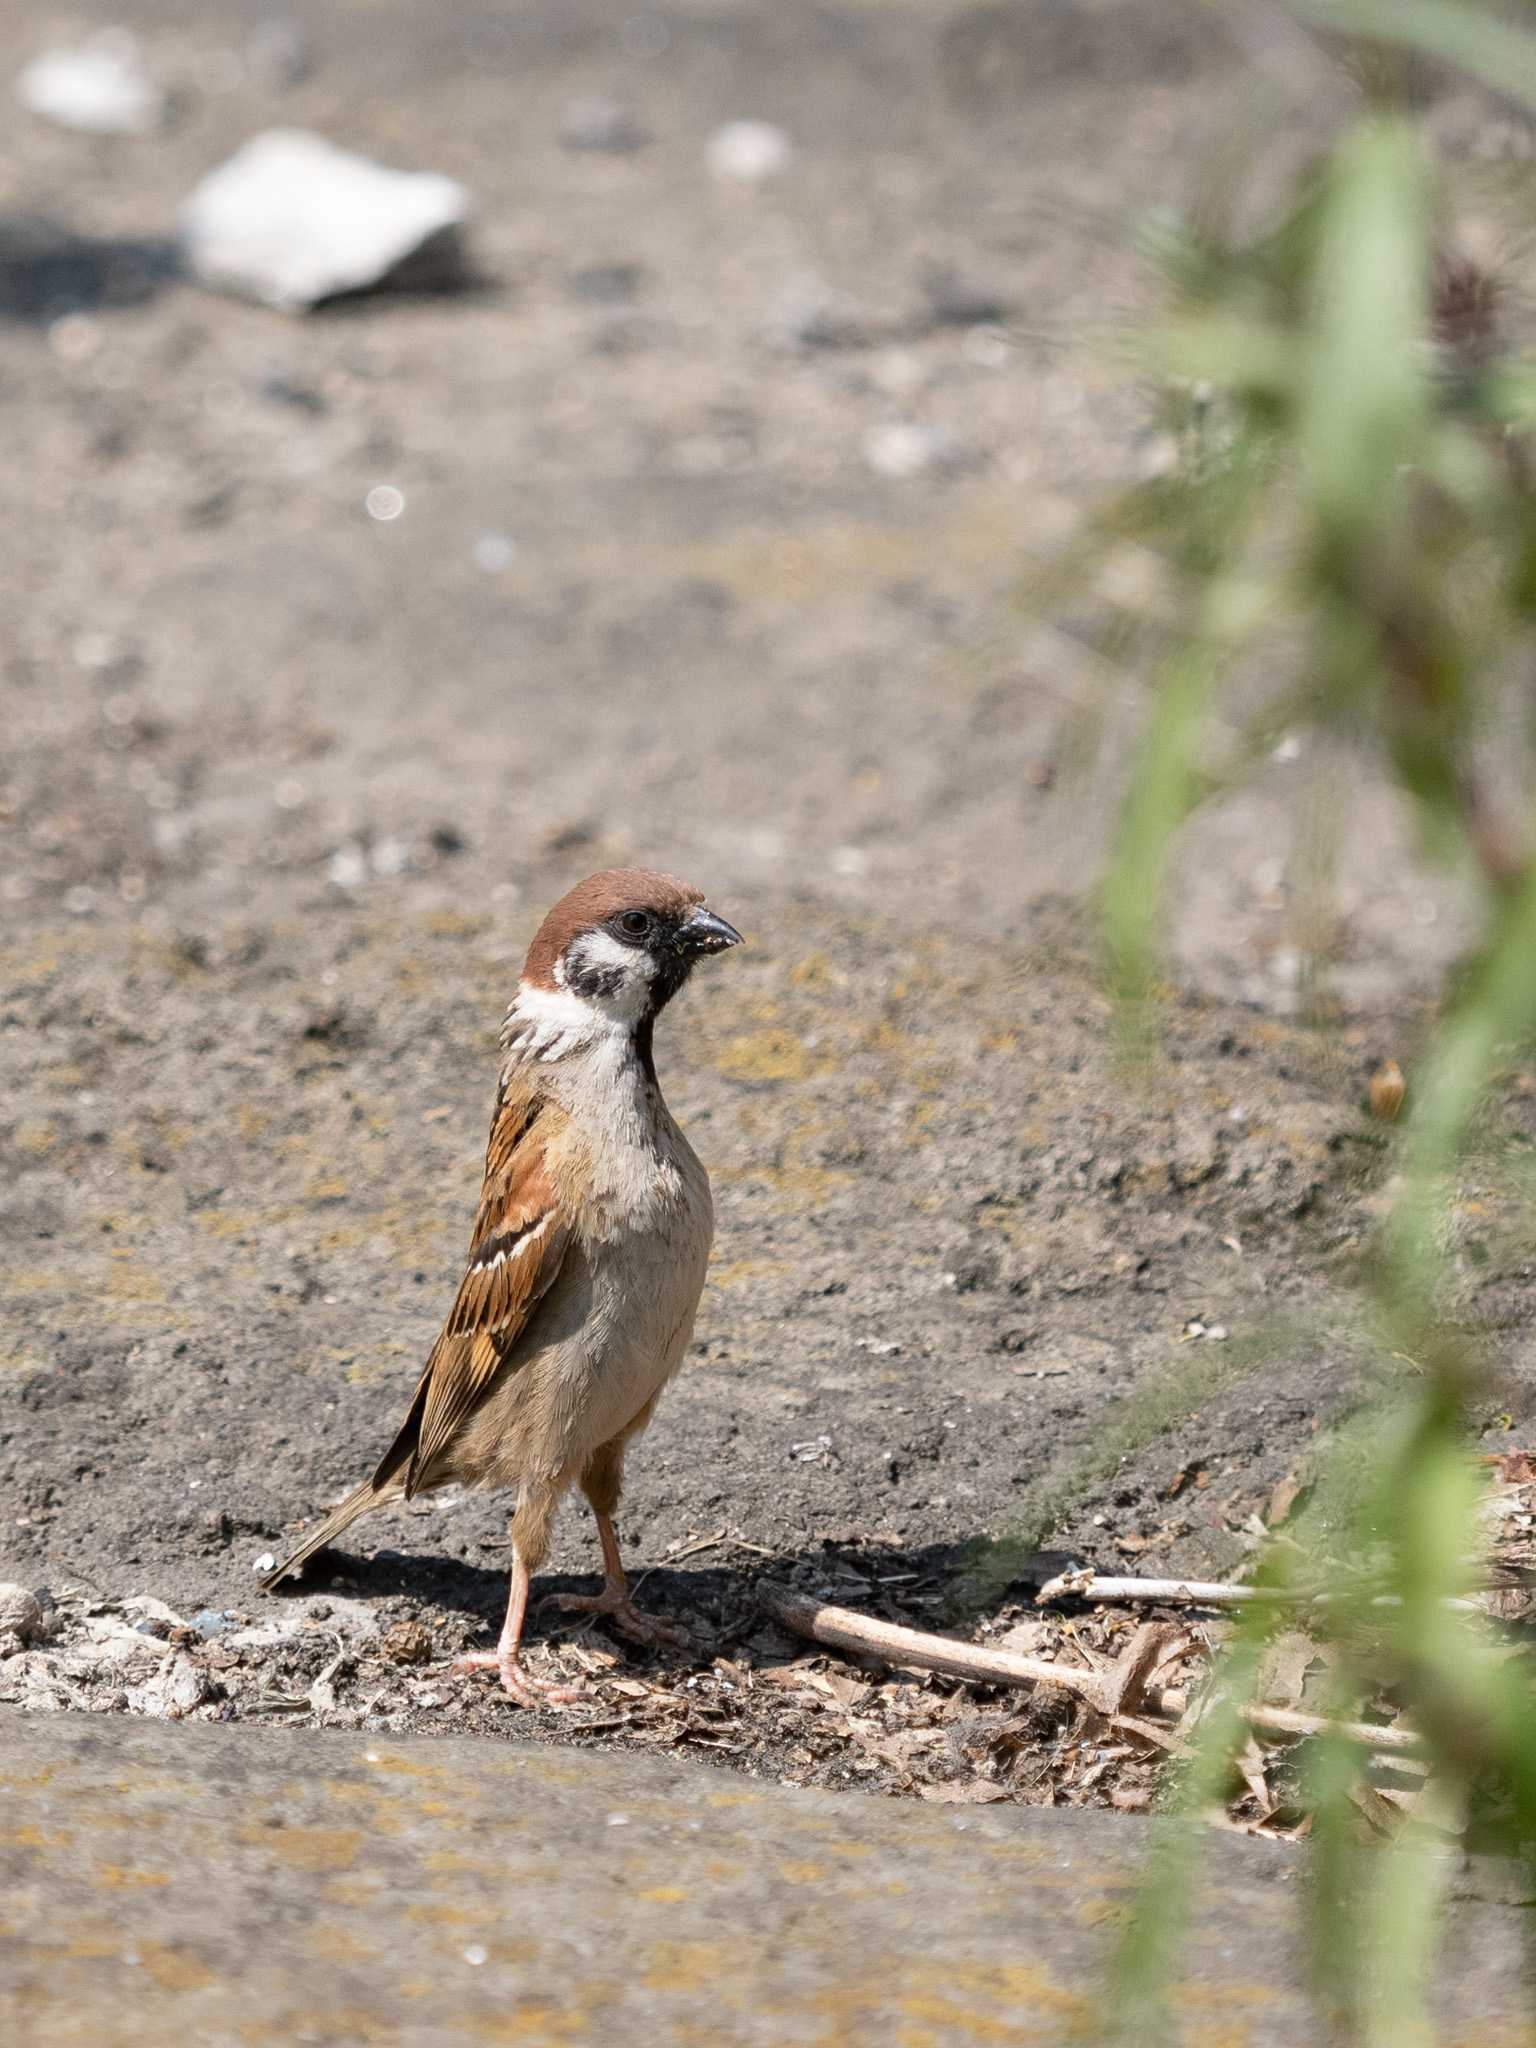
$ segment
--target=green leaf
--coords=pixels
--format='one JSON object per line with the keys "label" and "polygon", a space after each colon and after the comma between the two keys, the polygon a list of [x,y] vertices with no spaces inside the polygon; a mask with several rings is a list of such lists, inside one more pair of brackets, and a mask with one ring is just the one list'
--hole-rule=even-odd
{"label": "green leaf", "polygon": [[1326,198],[1298,436],[1319,519],[1334,541],[1352,546],[1386,519],[1400,499],[1400,470],[1418,457],[1430,412],[1424,342],[1426,312],[1428,213],[1422,166],[1413,136],[1401,122],[1377,121],[1363,125],[1340,147]]}
{"label": "green leaf", "polygon": [[1293,389],[1297,375],[1294,344],[1280,330],[1236,316],[1212,314],[1155,328],[1142,338],[1142,351],[1156,369],[1166,375],[1283,396]]}
{"label": "green leaf", "polygon": [[1506,21],[1455,0],[1298,0],[1299,10],[1318,25],[1417,50],[1457,66],[1502,93],[1514,93],[1536,105],[1536,40]]}
{"label": "green leaf", "polygon": [[1416,1090],[1415,1108],[1408,1127],[1406,1188],[1389,1224],[1387,1249],[1393,1308],[1406,1325],[1430,1317],[1430,1289],[1439,1266],[1438,1223],[1447,1183],[1467,1129],[1492,1076],[1501,1045],[1536,1030],[1536,873],[1535,869],[1522,888],[1503,905],[1493,941],[1473,982],[1444,1027]]}

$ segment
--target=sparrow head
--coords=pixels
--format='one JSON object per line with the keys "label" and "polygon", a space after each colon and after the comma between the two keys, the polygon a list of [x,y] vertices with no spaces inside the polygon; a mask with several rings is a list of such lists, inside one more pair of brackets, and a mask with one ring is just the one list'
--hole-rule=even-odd
{"label": "sparrow head", "polygon": [[613,869],[595,874],[567,893],[546,916],[527,955],[522,978],[522,991],[580,1006],[597,1022],[637,1032],[648,1025],[685,982],[698,959],[741,943],[741,934],[705,906],[702,892],[677,878],[639,869]]}

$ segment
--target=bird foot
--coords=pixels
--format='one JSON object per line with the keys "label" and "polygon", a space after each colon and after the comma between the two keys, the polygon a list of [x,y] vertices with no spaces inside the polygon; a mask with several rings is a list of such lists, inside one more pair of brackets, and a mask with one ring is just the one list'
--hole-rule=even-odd
{"label": "bird foot", "polygon": [[463,1676],[487,1670],[498,1671],[503,1692],[517,1704],[529,1708],[556,1707],[578,1703],[582,1696],[578,1691],[534,1678],[525,1671],[515,1655],[495,1650],[467,1653],[456,1659],[450,1667],[452,1676]]}
{"label": "bird foot", "polygon": [[688,1646],[689,1638],[684,1631],[636,1607],[626,1588],[610,1584],[600,1593],[593,1595],[562,1594],[550,1596],[552,1603],[564,1612],[582,1612],[609,1619],[617,1631],[634,1641],[655,1646],[681,1648]]}

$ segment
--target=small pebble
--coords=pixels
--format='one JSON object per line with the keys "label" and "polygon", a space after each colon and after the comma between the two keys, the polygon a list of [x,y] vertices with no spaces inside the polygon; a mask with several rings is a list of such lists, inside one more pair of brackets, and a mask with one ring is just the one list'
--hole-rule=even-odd
{"label": "small pebble", "polygon": [[706,163],[711,174],[717,178],[743,184],[760,184],[781,174],[787,169],[792,157],[792,145],[783,130],[768,122],[745,119],[730,122],[717,129],[710,138],[706,150]]}
{"label": "small pebble", "polygon": [[164,96],[143,63],[136,38],[124,29],[111,28],[100,31],[76,49],[54,49],[39,56],[23,69],[16,81],[16,94],[29,111],[66,128],[95,135],[143,136],[159,127],[164,113]]}
{"label": "small pebble", "polygon": [[939,429],[918,423],[897,421],[884,423],[871,429],[865,437],[863,452],[867,465],[878,474],[893,479],[906,479],[918,476],[934,468],[948,452],[950,438]]}
{"label": "small pebble", "polygon": [[561,111],[558,136],[563,147],[574,152],[628,154],[643,148],[649,138],[636,119],[617,101],[597,95],[569,100]]}
{"label": "small pebble", "polygon": [[503,533],[486,532],[478,537],[473,545],[472,556],[476,567],[486,574],[499,574],[510,566],[516,555],[515,543]]}
{"label": "small pebble", "polygon": [[256,1573],[264,1573],[273,1569],[277,1562],[276,1555],[269,1551],[260,1554],[252,1561],[251,1570]]}
{"label": "small pebble", "polygon": [[23,1644],[47,1633],[47,1623],[42,1605],[30,1590],[14,1582],[0,1583],[0,1635],[15,1635]]}

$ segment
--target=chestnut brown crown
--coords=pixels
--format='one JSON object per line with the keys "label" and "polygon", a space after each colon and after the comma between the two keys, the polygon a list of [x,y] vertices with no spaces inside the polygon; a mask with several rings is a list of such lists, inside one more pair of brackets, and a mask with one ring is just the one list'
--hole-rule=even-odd
{"label": "chestnut brown crown", "polygon": [[529,948],[523,971],[523,981],[544,989],[556,988],[555,967],[575,939],[630,911],[644,912],[670,923],[681,923],[704,902],[703,892],[677,877],[643,869],[609,869],[593,874],[567,892],[549,911]]}

